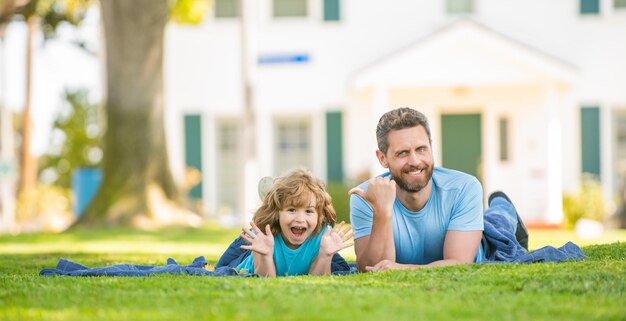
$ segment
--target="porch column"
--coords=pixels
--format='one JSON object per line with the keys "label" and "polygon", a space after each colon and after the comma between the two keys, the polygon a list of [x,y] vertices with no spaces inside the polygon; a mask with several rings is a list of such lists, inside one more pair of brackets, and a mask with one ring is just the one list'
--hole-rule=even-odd
{"label": "porch column", "polygon": [[205,212],[211,217],[216,218],[220,207],[218,195],[218,188],[221,182],[217,180],[219,168],[217,168],[219,162],[217,157],[219,157],[217,135],[219,123],[214,114],[208,113],[203,116],[203,122],[202,139],[205,143],[202,153],[203,165],[207,169],[202,173],[203,191],[203,207]]}
{"label": "porch column", "polygon": [[[375,137],[375,131],[379,120],[382,115],[386,112],[392,109],[389,105],[389,94],[387,86],[383,84],[379,83],[374,85],[373,89],[372,102],[372,116],[371,125],[363,132],[368,133],[365,137],[369,138],[370,137]],[[372,176],[377,175],[385,171],[383,167],[379,163],[376,159],[371,163],[369,171]],[[377,148],[377,141],[374,146]]]}
{"label": "porch column", "polygon": [[614,193],[620,190],[614,190],[614,179],[616,179],[615,174],[613,149],[615,136],[616,134],[614,126],[612,106],[605,103],[599,105],[600,109],[600,183],[602,187],[602,193],[605,204],[611,204],[614,200]]}
{"label": "porch column", "polygon": [[563,217],[562,192],[562,148],[561,137],[562,129],[559,111],[560,106],[557,91],[553,83],[547,83],[545,86],[545,108],[547,115],[547,136],[546,138],[547,144],[547,207],[545,217],[546,223],[551,224],[561,224]]}
{"label": "porch column", "polygon": [[502,169],[499,159],[499,149],[500,133],[498,125],[499,117],[497,106],[488,104],[482,113],[483,121],[483,125],[484,137],[481,133],[482,147],[483,145],[482,164],[482,181],[484,196],[486,197],[496,190],[502,188],[497,176],[499,175],[493,175]]}
{"label": "porch column", "polygon": [[[16,172],[16,167],[13,142],[12,114],[9,110],[5,109],[4,105],[0,105],[0,234],[16,232],[15,217]],[[5,100],[3,96],[0,104],[4,104]],[[4,82],[0,86],[0,89],[4,89]]]}
{"label": "porch column", "polygon": [[278,175],[280,173],[273,173],[274,167],[274,142],[274,131],[273,116],[268,108],[262,108],[265,106],[259,106],[257,113],[256,124],[256,137],[265,137],[269,139],[256,139],[257,149],[257,159],[259,166],[259,177]]}

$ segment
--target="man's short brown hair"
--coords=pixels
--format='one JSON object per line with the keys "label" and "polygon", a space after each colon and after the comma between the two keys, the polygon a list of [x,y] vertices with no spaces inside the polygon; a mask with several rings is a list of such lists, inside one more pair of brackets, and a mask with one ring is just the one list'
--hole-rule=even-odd
{"label": "man's short brown hair", "polygon": [[385,154],[389,148],[388,135],[391,130],[397,130],[419,126],[423,126],[429,138],[429,143],[432,143],[430,130],[427,118],[423,113],[408,107],[402,107],[390,111],[381,116],[378,123],[376,131],[378,149]]}

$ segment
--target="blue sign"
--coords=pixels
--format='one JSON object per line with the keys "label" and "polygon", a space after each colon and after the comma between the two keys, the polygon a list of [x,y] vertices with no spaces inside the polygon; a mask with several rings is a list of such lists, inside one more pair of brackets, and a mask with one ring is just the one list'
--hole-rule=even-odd
{"label": "blue sign", "polygon": [[5,161],[0,160],[0,177],[7,177],[12,176],[15,172],[15,168],[11,162]]}
{"label": "blue sign", "polygon": [[258,56],[258,65],[277,64],[300,64],[307,63],[311,60],[309,54],[267,54]]}
{"label": "blue sign", "polygon": [[102,179],[102,170],[98,168],[77,168],[72,172],[71,183],[72,191],[74,194],[74,200],[73,213],[79,218],[95,196],[100,186]]}

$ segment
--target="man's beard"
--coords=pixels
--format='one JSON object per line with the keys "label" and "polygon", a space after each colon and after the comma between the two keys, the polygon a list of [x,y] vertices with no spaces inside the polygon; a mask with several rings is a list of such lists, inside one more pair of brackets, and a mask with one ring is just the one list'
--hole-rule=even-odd
{"label": "man's beard", "polygon": [[[423,169],[425,176],[425,180],[420,182],[420,181],[412,184],[401,178],[401,175],[395,175],[390,171],[392,177],[398,187],[407,192],[411,193],[415,193],[419,192],[428,185],[432,176],[433,172],[433,168],[434,167],[430,166]],[[409,172],[417,168],[413,167],[409,168]],[[403,170],[399,173],[402,174]]]}

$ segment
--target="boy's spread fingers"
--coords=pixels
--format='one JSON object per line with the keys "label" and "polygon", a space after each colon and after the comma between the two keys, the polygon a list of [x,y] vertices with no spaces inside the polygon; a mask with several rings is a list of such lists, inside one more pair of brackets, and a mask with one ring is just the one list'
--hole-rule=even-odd
{"label": "boy's spread fingers", "polygon": [[242,230],[243,232],[241,233],[251,239],[255,238],[256,236],[255,234],[250,232],[250,231],[243,229]]}
{"label": "boy's spread fingers", "polygon": [[253,223],[255,222],[251,222],[251,225],[254,231],[258,234],[258,233],[262,233],[262,232],[259,227],[255,224]]}
{"label": "boy's spread fingers", "polygon": [[268,236],[272,235],[271,228],[269,224],[266,224],[265,228],[266,232],[267,237]]}
{"label": "boy's spread fingers", "polygon": [[252,242],[252,238],[247,235],[242,233],[240,236],[247,242],[250,243]]}
{"label": "boy's spread fingers", "polygon": [[350,247],[354,244],[352,243],[348,243],[350,244],[344,244],[342,245],[340,250],[342,250]]}

